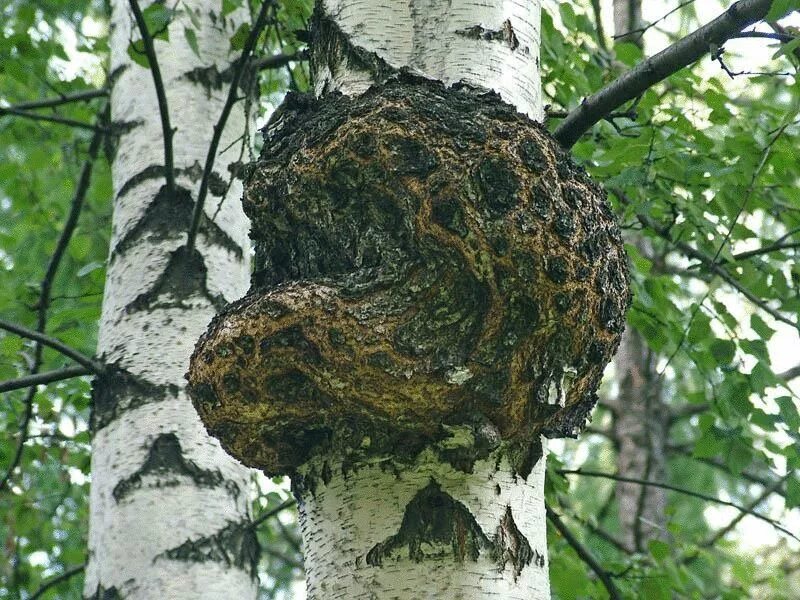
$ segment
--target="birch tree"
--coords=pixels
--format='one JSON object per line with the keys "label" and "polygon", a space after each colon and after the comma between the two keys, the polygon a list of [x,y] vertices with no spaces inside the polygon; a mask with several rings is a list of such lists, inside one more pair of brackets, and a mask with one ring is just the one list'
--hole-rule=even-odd
{"label": "birch tree", "polygon": [[[146,5],[120,0],[111,4],[111,120],[125,123],[112,164],[114,215],[98,348],[106,367],[94,384],[91,507],[88,568],[85,581],[86,598],[141,598],[254,597],[257,584],[255,573],[259,549],[249,525],[249,472],[207,436],[185,396],[183,377],[194,341],[217,309],[244,293],[249,272],[247,222],[237,201],[241,184],[231,176],[241,155],[235,143],[247,126],[249,101],[232,108],[231,95],[250,92],[229,40],[248,15],[242,9],[224,15],[216,1],[183,2],[176,10],[159,3]],[[231,93],[220,84],[226,71],[234,82]],[[169,42],[153,39],[168,32]]]}

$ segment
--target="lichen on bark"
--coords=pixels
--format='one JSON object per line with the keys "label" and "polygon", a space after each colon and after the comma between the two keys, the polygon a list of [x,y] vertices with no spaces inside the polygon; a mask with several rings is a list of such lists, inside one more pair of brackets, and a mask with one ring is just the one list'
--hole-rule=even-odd
{"label": "lichen on bark", "polygon": [[629,301],[627,266],[619,231],[604,194],[541,127],[492,94],[462,86],[451,87],[403,74],[354,98],[331,93],[321,99],[292,95],[265,129],[265,148],[250,172],[243,199],[256,249],[252,291],[218,315],[194,351],[189,376],[191,397],[210,432],[237,458],[270,474],[291,472],[315,453],[336,449],[356,456],[396,455],[448,437],[448,428],[486,422],[526,462],[541,435],[576,435],[592,407],[602,372],[618,343]]}

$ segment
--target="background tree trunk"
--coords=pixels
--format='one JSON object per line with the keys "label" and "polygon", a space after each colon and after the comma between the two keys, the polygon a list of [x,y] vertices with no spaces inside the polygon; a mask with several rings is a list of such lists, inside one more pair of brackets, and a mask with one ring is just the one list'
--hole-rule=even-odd
{"label": "background tree trunk", "polygon": [[[657,356],[650,350],[641,334],[629,326],[623,336],[615,361],[619,393],[609,402],[614,411],[613,435],[618,448],[617,459],[617,474],[624,477],[664,482],[666,474],[669,410],[663,399],[663,378],[657,373]],[[666,491],[660,488],[625,482],[617,482],[615,492],[618,505],[618,515],[621,531],[621,539],[629,549],[646,550],[648,540],[666,537]],[[614,0],[614,23],[617,42],[632,42],[643,47],[643,39],[639,31],[643,26],[641,0]],[[648,256],[653,255],[648,243],[640,235],[628,235],[628,242],[636,245]],[[628,36],[623,34],[635,32]]]}
{"label": "background tree trunk", "polygon": [[[254,598],[257,588],[258,544],[249,526],[249,470],[221,450],[217,441],[209,438],[184,392],[184,376],[194,344],[212,316],[226,302],[238,298],[246,290],[249,273],[247,223],[240,206],[241,184],[229,174],[248,144],[248,138],[219,155],[209,184],[210,193],[194,251],[184,246],[214,124],[228,94],[221,75],[237,56],[231,50],[230,37],[247,15],[242,10],[222,17],[218,0],[192,0],[180,3],[169,27],[169,43],[155,42],[174,131],[174,190],[165,182],[164,135],[151,71],[131,61],[128,43],[141,37],[127,0],[112,1],[111,36],[112,120],[125,123],[113,161],[114,214],[110,254],[97,353],[114,368],[95,382],[89,558],[84,594],[94,598]],[[248,102],[242,102],[234,109],[219,147],[224,149],[246,131]],[[192,49],[187,31],[194,32],[199,54]]]}

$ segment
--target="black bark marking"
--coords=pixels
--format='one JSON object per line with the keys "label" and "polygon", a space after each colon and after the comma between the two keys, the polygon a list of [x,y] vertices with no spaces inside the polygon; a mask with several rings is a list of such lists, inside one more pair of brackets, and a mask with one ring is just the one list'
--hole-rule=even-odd
{"label": "black bark marking", "polygon": [[246,570],[254,579],[257,575],[257,571],[261,550],[256,535],[251,526],[251,522],[249,520],[238,522],[230,522],[223,528],[212,535],[201,537],[195,540],[186,540],[180,545],[165,551],[157,557],[194,563],[202,563],[211,561],[224,564],[228,567],[236,567]]}
{"label": "black bark marking", "polygon": [[168,395],[175,397],[179,392],[179,387],[175,385],[160,385],[154,384],[132,374],[116,365],[112,364],[107,366],[102,374],[97,376],[93,382],[90,421],[90,429],[94,433],[111,423],[127,411],[149,403],[159,401]]}
{"label": "black bark marking", "polygon": [[528,540],[517,527],[513,517],[511,507],[507,506],[505,513],[497,529],[493,542],[493,557],[502,572],[508,563],[512,565],[515,581],[519,576],[523,569],[532,562],[541,569],[545,566],[545,557],[537,551],[532,549]]}
{"label": "black bark marking", "polygon": [[477,561],[481,553],[486,551],[502,572],[509,562],[513,568],[514,578],[518,578],[524,568],[532,563],[541,568],[545,565],[544,556],[531,548],[530,543],[516,525],[510,505],[507,507],[492,539],[484,533],[467,507],[442,490],[437,482],[431,478],[430,483],[418,493],[407,505],[399,531],[371,549],[365,557],[366,564],[376,567],[382,566],[384,560],[403,560],[404,549],[408,549],[408,559],[418,562],[443,559],[451,555],[455,562]]}
{"label": "black bark marking", "polygon": [[510,20],[507,19],[503,24],[502,29],[497,30],[493,30],[485,28],[481,25],[477,25],[454,32],[458,35],[477,40],[496,41],[506,43],[512,51],[516,50],[519,46],[519,41],[516,35]]}
{"label": "black bark marking", "polygon": [[[123,254],[146,235],[153,241],[179,238],[185,235],[189,228],[194,202],[189,191],[184,188],[178,187],[174,196],[170,195],[166,186],[162,186],[140,220],[131,228],[115,246],[111,253],[112,260],[118,255]],[[201,221],[200,231],[210,243],[220,246],[233,254],[240,260],[243,256],[243,250],[228,234],[204,214]],[[163,167],[153,165],[128,181],[126,185],[136,185],[145,179],[163,176]],[[211,176],[215,191],[220,192],[219,185],[228,186],[222,178],[218,174]],[[183,171],[191,174],[194,167]],[[119,195],[126,190],[124,186]],[[138,178],[138,182],[130,184]]]}
{"label": "black bark marking", "polygon": [[88,596],[84,596],[84,600],[122,600],[122,597],[114,585],[113,587],[107,589],[100,585],[99,584],[94,593]]}
{"label": "black bark marking", "polygon": [[361,47],[352,44],[348,35],[344,33],[335,21],[324,14],[321,3],[316,3],[310,22],[310,34],[309,47],[311,51],[309,62],[312,80],[318,79],[318,74],[326,70],[335,76],[343,65],[348,69],[359,69],[368,72],[375,82],[383,82],[398,71],[375,53],[368,51]]}
{"label": "black bark marking", "polygon": [[209,488],[224,486],[226,490],[235,500],[240,492],[238,485],[232,481],[226,480],[218,469],[212,470],[202,469],[192,461],[185,458],[178,438],[174,433],[159,434],[151,445],[145,462],[137,471],[127,478],[117,483],[112,492],[114,499],[119,502],[136,490],[142,487],[145,477],[153,477],[154,481],[147,486],[156,488],[179,486],[183,477],[189,477],[197,486]]}
{"label": "black bark marking", "polygon": [[492,550],[492,543],[484,533],[467,507],[442,491],[438,483],[432,480],[407,505],[399,531],[382,542],[375,545],[366,555],[366,564],[373,566],[380,567],[385,559],[389,559],[398,551],[408,548],[408,558],[416,562],[421,562],[428,559],[442,559],[449,555],[457,562],[463,562],[468,559],[476,562],[482,550]]}
{"label": "black bark marking", "polygon": [[125,309],[129,313],[145,310],[152,310],[168,308],[191,308],[185,301],[194,297],[202,297],[206,299],[218,310],[225,306],[225,299],[220,295],[215,295],[210,293],[207,287],[207,270],[203,257],[196,248],[189,252],[184,245],[172,252],[167,266],[150,289],[136,297]]}

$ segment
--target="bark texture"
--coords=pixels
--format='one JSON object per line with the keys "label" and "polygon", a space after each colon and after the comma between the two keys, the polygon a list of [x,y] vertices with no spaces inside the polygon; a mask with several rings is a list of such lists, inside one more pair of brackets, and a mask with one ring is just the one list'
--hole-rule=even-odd
{"label": "bark texture", "polygon": [[[239,145],[218,157],[196,249],[186,250],[185,241],[214,119],[224,104],[225,90],[191,76],[198,69],[224,71],[235,57],[228,40],[246,15],[239,12],[222,19],[216,0],[194,0],[181,3],[170,27],[170,43],[155,42],[167,95],[174,134],[175,190],[165,187],[164,141],[151,71],[132,62],[128,54],[129,42],[140,38],[127,1],[112,1],[111,67],[113,72],[112,119],[129,124],[118,140],[113,164],[114,210],[112,240],[97,352],[112,366],[94,385],[92,476],[89,557],[84,595],[93,598],[255,598],[258,548],[248,524],[248,470],[222,451],[217,441],[208,436],[186,396],[183,377],[194,341],[219,307],[245,293],[248,274],[246,220],[237,201],[241,187],[227,169],[241,159]],[[221,147],[226,147],[245,131],[247,117],[241,108],[231,117]],[[194,28],[200,52],[199,59],[184,38],[184,28]]]}

